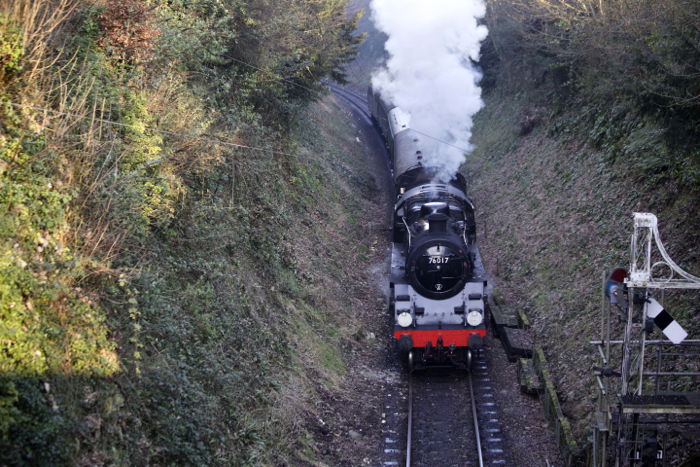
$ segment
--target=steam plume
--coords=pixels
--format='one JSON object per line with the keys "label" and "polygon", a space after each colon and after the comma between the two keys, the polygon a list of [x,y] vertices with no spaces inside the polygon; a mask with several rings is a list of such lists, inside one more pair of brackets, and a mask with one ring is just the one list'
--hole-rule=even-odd
{"label": "steam plume", "polygon": [[[425,164],[437,168],[437,179],[447,181],[455,175],[465,157],[463,149],[471,151],[470,141],[473,115],[482,107],[481,90],[478,85],[481,75],[472,62],[479,61],[480,45],[487,35],[487,28],[477,22],[486,13],[483,0],[372,0],[371,7],[374,22],[379,29],[389,35],[385,47],[389,55],[385,68],[375,73],[372,78],[372,86],[386,99],[410,114],[412,128],[433,138],[423,136]],[[436,138],[450,144],[439,143]]]}

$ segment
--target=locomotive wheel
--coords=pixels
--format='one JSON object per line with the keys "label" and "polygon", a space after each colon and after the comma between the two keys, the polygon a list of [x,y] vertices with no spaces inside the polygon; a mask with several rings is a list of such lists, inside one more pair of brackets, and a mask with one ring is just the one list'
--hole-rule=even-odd
{"label": "locomotive wheel", "polygon": [[472,353],[471,349],[467,349],[466,352],[466,368],[467,372],[471,372],[472,360]]}
{"label": "locomotive wheel", "polygon": [[407,359],[407,368],[410,374],[411,373],[412,373],[414,369],[414,351],[412,350],[408,352]]}

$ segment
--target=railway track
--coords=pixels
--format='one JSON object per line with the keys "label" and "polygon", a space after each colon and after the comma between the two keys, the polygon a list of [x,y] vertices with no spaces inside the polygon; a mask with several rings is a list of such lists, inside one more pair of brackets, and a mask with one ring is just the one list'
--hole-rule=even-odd
{"label": "railway track", "polygon": [[401,400],[405,404],[403,410],[395,404],[386,406],[384,424],[385,442],[382,465],[386,467],[395,466],[493,466],[506,464],[505,442],[493,389],[485,361],[482,357],[476,356],[471,373],[443,370],[429,371],[406,376],[407,387],[405,392],[397,391],[395,401]]}
{"label": "railway track", "polygon": [[372,125],[371,116],[366,98],[356,93],[334,84],[329,84],[329,89],[336,95],[357,110],[358,112],[368,125]]}
{"label": "railway track", "polygon": [[[388,461],[384,465],[427,466],[473,466],[506,465],[503,435],[485,360],[477,356],[471,373],[439,370],[415,374],[408,376],[408,395],[407,399],[404,462]],[[398,450],[394,447],[392,453],[397,454]]]}
{"label": "railway track", "polygon": [[405,466],[464,465],[475,465],[484,466],[474,400],[470,394],[472,384],[470,375],[439,374],[430,372],[432,374],[411,375],[409,382],[407,436]]}
{"label": "railway track", "polygon": [[506,465],[506,444],[488,368],[482,355],[476,355],[470,373],[446,370],[436,370],[404,375],[405,386],[394,393],[384,409],[384,451],[381,459],[383,467],[404,466],[491,466]]}

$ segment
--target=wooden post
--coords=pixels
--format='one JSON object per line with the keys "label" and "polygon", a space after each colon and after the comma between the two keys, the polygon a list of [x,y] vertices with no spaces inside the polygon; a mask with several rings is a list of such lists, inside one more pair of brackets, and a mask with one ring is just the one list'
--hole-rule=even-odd
{"label": "wooden post", "polygon": [[230,174],[231,186],[230,191],[231,189],[231,199],[232,203],[235,202],[235,178],[236,174],[235,157],[235,149],[232,149],[233,152],[231,156],[231,170]]}

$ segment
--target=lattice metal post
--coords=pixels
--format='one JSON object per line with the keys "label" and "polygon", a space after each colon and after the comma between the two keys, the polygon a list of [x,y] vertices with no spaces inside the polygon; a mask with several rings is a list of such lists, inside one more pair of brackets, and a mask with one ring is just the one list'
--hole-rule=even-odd
{"label": "lattice metal post", "polygon": [[[596,375],[600,392],[598,413],[607,413],[607,428],[596,421],[593,432],[593,465],[597,467],[606,465],[606,438],[616,439],[614,466],[636,465],[641,461],[643,446],[642,433],[647,429],[640,418],[640,414],[687,413],[688,406],[663,405],[649,409],[644,407],[644,400],[654,401],[660,390],[659,379],[661,375],[690,375],[694,372],[664,373],[661,367],[661,350],[657,349],[656,369],[647,370],[647,376],[653,378],[651,394],[641,394],[647,390],[644,385],[646,345],[670,345],[675,344],[700,345],[700,340],[684,340],[688,335],[663,307],[663,297],[665,289],[700,289],[700,278],[684,271],[670,258],[661,241],[658,230],[658,221],[655,215],[650,213],[634,213],[634,229],[630,246],[630,267],[625,282],[628,294],[626,321],[622,340],[612,341],[609,321],[614,311],[603,302],[601,323],[602,339],[596,343],[605,368],[609,371],[610,343],[621,344],[621,370],[616,403],[604,396],[615,394],[615,389],[606,383],[601,374]],[[648,320],[652,320],[669,341],[649,340],[646,336]],[[666,274],[660,277],[660,270]]]}
{"label": "lattice metal post", "polygon": [[645,283],[651,281],[651,245],[653,234],[653,230],[657,225],[657,219],[655,215],[648,213],[634,213],[634,230],[631,245],[631,256],[629,277],[629,281],[635,283]]}

